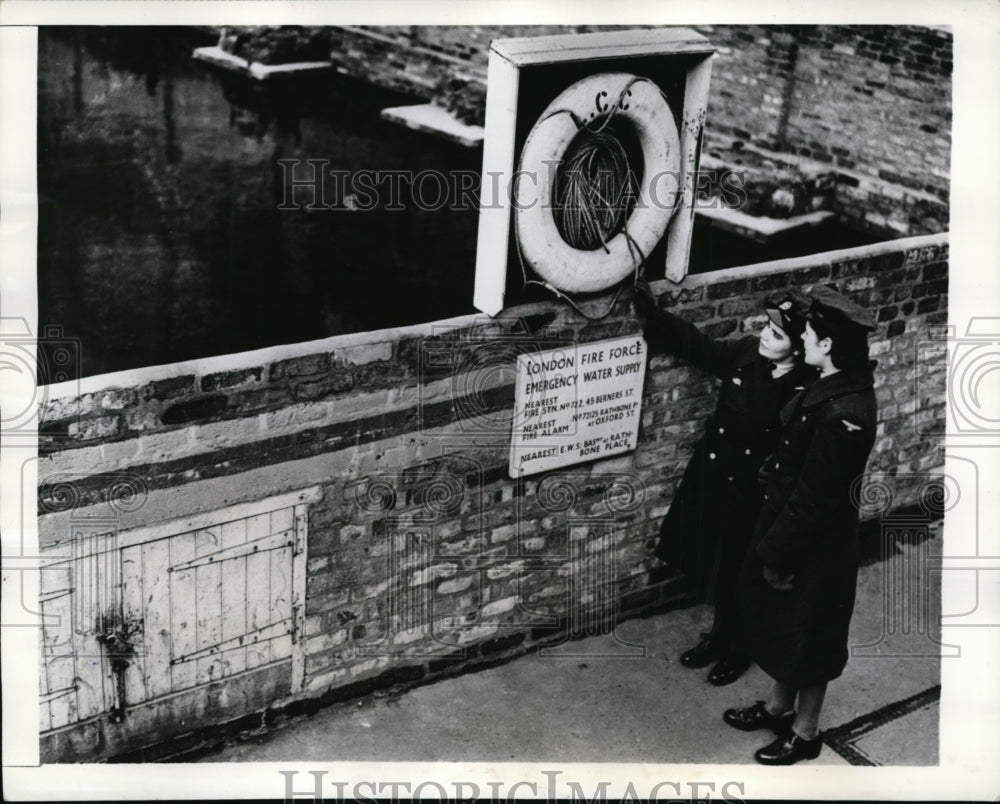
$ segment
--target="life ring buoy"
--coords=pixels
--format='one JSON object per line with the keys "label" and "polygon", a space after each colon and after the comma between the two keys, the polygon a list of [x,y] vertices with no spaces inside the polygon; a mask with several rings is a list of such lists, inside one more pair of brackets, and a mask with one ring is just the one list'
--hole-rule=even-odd
{"label": "life ring buoy", "polygon": [[[680,195],[680,140],[672,112],[656,84],[628,73],[604,73],[581,79],[557,96],[543,112],[529,134],[522,149],[515,191],[515,232],[523,257],[536,273],[558,289],[571,292],[596,292],[612,286],[631,274],[636,264],[635,247],[646,257],[663,236]],[[610,105],[618,104],[614,119],[624,119],[634,128],[645,164],[635,206],[623,230],[596,251],[580,250],[566,243],[557,229],[552,208],[555,174],[553,166],[560,163],[580,130],[576,121],[588,121],[611,111]]]}

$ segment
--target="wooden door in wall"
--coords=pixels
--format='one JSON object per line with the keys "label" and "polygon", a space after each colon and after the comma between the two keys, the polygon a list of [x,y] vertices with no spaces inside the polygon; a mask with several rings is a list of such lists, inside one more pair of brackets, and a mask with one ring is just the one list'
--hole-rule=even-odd
{"label": "wooden door in wall", "polygon": [[92,518],[82,522],[75,522],[72,529],[72,547],[68,552],[63,545],[55,550],[60,557],[48,561],[40,575],[39,611],[43,622],[39,680],[40,692],[40,732],[45,732],[98,715],[113,708],[115,704],[115,681],[106,652],[99,639],[101,616],[114,607],[120,557],[114,530],[115,520]]}
{"label": "wooden door in wall", "polygon": [[[296,605],[292,589],[293,558],[303,540],[297,536],[296,507],[286,507],[139,544],[121,551],[122,602],[125,622],[142,622],[140,648],[126,670],[126,701],[148,700],[194,686],[198,686],[291,657],[296,626]],[[304,511],[299,514],[300,527],[304,527]]]}
{"label": "wooden door in wall", "polygon": [[301,689],[304,670],[303,636],[307,513],[309,503],[318,498],[317,490],[311,489],[122,532],[79,543],[65,582],[42,601],[44,613],[66,613],[61,622],[76,624],[62,631],[62,643],[47,636],[42,687],[42,732],[115,709],[125,714],[130,707],[280,662],[290,662],[291,690]]}

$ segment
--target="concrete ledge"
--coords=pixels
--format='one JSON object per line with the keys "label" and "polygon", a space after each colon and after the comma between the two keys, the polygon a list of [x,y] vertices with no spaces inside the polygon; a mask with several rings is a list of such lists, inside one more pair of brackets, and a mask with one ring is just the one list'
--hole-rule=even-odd
{"label": "concrete ledge", "polygon": [[949,242],[949,232],[931,235],[922,235],[809,255],[769,261],[690,275],[678,284],[666,279],[650,283],[654,291],[672,290],[708,286],[731,280],[807,269],[817,265],[838,263],[852,260],[877,257],[889,254],[914,251],[919,249],[946,246]]}
{"label": "concrete ledge", "polygon": [[[414,461],[413,448],[397,434],[369,442],[361,446],[348,446],[275,464],[269,464],[238,473],[194,480],[178,486],[148,490],[143,493],[142,504],[131,510],[123,510],[107,501],[60,511],[39,514],[37,518],[40,550],[60,552],[51,555],[51,560],[56,561],[69,557],[68,540],[73,532],[71,522],[85,511],[88,519],[114,521],[117,533],[211,513],[221,508],[247,504],[285,494],[298,495],[316,486],[318,478],[337,478],[350,481],[375,473],[398,472]],[[462,422],[426,430],[417,447],[416,461],[428,462],[454,450],[454,444],[463,437]],[[478,446],[485,448],[506,449],[507,434],[498,434],[490,439],[481,435]]]}
{"label": "concrete ledge", "polygon": [[696,209],[696,214],[710,220],[716,227],[762,243],[777,235],[786,234],[800,229],[813,228],[836,216],[833,211],[821,210],[784,219],[773,218],[764,216],[751,216],[739,210],[724,206],[720,206],[700,209]]}
{"label": "concrete ledge", "polygon": [[371,393],[359,392],[343,400],[293,404],[280,410],[263,413],[253,413],[246,417],[191,425],[185,428],[139,435],[125,440],[59,450],[39,459],[39,477],[44,484],[45,478],[58,476],[60,482],[108,472],[124,471],[138,463],[153,463],[210,454],[232,446],[267,442],[279,438],[337,424],[368,419],[375,410],[387,415],[451,399],[456,388],[475,388],[480,394],[510,385],[509,380],[497,372],[482,378],[472,371],[417,385],[411,385],[393,394],[383,390]]}
{"label": "concrete ledge", "polygon": [[403,125],[410,129],[431,134],[467,147],[474,147],[482,144],[486,133],[483,127],[464,124],[444,108],[432,103],[416,105],[385,108],[381,113],[383,119]]}
{"label": "concrete ledge", "polygon": [[230,71],[236,72],[261,81],[265,80],[276,75],[288,75],[304,73],[314,73],[325,70],[333,70],[333,65],[329,62],[301,62],[277,65],[265,65],[238,57],[216,46],[196,48],[193,54],[193,58]]}

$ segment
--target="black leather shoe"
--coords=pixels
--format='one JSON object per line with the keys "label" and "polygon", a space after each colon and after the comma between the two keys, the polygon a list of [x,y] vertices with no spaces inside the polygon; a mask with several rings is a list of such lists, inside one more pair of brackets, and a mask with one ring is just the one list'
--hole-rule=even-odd
{"label": "black leather shoe", "polygon": [[703,632],[700,636],[700,642],[694,647],[681,654],[680,659],[680,663],[686,667],[695,668],[700,668],[704,667],[720,658],[720,649],[709,634]]}
{"label": "black leather shoe", "polygon": [[729,709],[724,712],[723,719],[728,725],[743,731],[751,731],[763,728],[768,728],[780,734],[790,730],[795,717],[794,712],[779,716],[774,715],[767,711],[763,700],[757,700],[753,706]]}
{"label": "black leather shoe", "polygon": [[708,678],[709,683],[718,686],[724,686],[732,683],[745,673],[752,663],[751,659],[742,655],[729,655],[720,660],[709,673]]}
{"label": "black leather shoe", "polygon": [[811,740],[805,740],[790,730],[787,734],[755,752],[756,761],[765,765],[791,765],[802,759],[814,759],[819,756],[823,740],[822,733]]}

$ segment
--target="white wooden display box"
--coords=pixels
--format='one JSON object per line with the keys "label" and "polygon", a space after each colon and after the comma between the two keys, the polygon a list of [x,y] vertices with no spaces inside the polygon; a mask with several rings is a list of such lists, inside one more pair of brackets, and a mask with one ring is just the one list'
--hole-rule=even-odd
{"label": "white wooden display box", "polygon": [[[674,108],[680,136],[682,173],[680,201],[666,231],[666,276],[676,282],[686,276],[694,216],[695,184],[707,106],[713,48],[705,37],[689,29],[674,27],[494,40],[489,57],[481,199],[478,233],[474,303],[478,309],[492,316],[503,310],[510,251],[517,246],[511,240],[510,186],[519,152],[519,131],[536,120],[536,112],[525,109],[524,97],[535,79],[573,74],[545,100],[545,104],[574,80],[609,70],[624,70],[641,75],[653,65],[658,73],[676,84],[675,96],[682,85],[682,108]],[[525,73],[531,72],[532,82],[525,82]]]}

